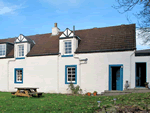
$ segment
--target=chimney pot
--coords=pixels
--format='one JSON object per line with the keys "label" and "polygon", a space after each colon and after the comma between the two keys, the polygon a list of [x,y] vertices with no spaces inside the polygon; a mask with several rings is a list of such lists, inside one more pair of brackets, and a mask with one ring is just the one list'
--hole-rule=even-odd
{"label": "chimney pot", "polygon": [[54,27],[57,27],[57,23],[54,23]]}

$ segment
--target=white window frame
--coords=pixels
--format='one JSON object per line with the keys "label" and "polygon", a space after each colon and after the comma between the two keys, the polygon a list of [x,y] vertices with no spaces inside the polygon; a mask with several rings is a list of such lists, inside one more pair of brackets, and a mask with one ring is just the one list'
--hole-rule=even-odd
{"label": "white window frame", "polygon": [[16,70],[16,82],[22,82],[23,78],[22,80],[23,75],[22,77],[23,73],[22,75],[22,70]]}
{"label": "white window frame", "polygon": [[[6,44],[0,44],[0,53],[2,52],[2,54],[0,54],[0,57],[5,57],[6,56]],[[3,52],[4,50],[5,52]],[[3,54],[3,53],[5,53]]]}
{"label": "white window frame", "polygon": [[[67,77],[67,82],[70,82],[75,83],[76,79],[76,67],[71,67],[67,67]],[[68,78],[72,78],[71,79],[71,81],[68,81]],[[69,71],[68,70],[68,68],[71,68],[71,70]],[[72,81],[73,78],[74,78],[74,81]],[[72,69],[74,68],[74,71]],[[69,72],[71,72],[71,73],[68,73]],[[74,72],[73,74],[72,72]],[[71,77],[69,77],[69,76],[70,76]],[[73,77],[73,76],[74,76],[74,77]]]}
{"label": "white window frame", "polygon": [[[18,57],[24,57],[24,44],[18,45]],[[19,48],[20,46],[23,46],[23,52],[22,52],[22,48],[21,49]],[[19,53],[21,53],[21,56],[20,55]],[[21,50],[21,52],[20,51]],[[23,53],[23,54],[22,53]]]}
{"label": "white window frame", "polygon": [[[72,41],[71,40],[68,40],[64,41],[64,55],[68,55],[72,54],[72,45]],[[67,47],[68,49],[71,48],[71,50],[69,50],[67,51],[71,51],[70,53],[66,53],[66,44],[65,43],[67,42],[71,42],[71,47]]]}

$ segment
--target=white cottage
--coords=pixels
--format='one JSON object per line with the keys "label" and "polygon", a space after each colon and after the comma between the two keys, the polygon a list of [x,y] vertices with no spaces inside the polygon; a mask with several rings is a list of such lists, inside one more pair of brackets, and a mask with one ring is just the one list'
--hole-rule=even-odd
{"label": "white cottage", "polygon": [[0,40],[0,91],[15,91],[14,87],[39,87],[39,91],[47,93],[69,93],[66,89],[68,88],[68,84],[72,81],[75,85],[79,85],[83,91],[83,93],[97,91],[99,94],[105,90],[123,90],[126,80],[129,81],[130,88],[139,87],[144,87],[144,83],[147,81],[150,81],[150,50],[136,50],[136,45],[135,24],[128,25],[112,26],[114,27],[97,28],[72,31],[68,28],[63,32],[60,32],[60,30],[57,26],[57,22],[52,29],[52,33],[35,35],[29,36],[25,36],[21,34],[17,37],[13,38],[3,39]]}

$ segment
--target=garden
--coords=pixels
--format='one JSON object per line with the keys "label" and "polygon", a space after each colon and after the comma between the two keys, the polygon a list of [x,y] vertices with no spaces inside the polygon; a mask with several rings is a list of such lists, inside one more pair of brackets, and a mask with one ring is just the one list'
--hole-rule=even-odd
{"label": "garden", "polygon": [[3,113],[30,113],[80,113],[96,113],[115,112],[120,112],[120,113],[124,111],[129,112],[149,111],[150,111],[150,93],[133,93],[125,95],[113,96],[103,96],[99,95],[95,96],[90,96],[86,95],[78,94],[78,92],[80,88],[73,88],[77,89],[72,92],[74,94],[54,94],[44,93],[40,98],[36,97],[29,97],[31,98],[26,97],[22,97],[12,96],[10,92],[0,92],[0,112]]}

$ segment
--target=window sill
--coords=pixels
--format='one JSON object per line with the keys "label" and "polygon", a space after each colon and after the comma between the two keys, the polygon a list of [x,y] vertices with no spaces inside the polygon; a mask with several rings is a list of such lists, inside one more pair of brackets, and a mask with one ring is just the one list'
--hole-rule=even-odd
{"label": "window sill", "polygon": [[14,82],[17,84],[23,84],[23,82]]}
{"label": "window sill", "polygon": [[[70,84],[71,82],[66,82],[65,84]],[[77,82],[73,82],[71,83],[76,84],[77,84]]]}
{"label": "window sill", "polygon": [[25,59],[25,57],[18,57],[20,58],[15,58],[18,59]]}
{"label": "window sill", "polygon": [[63,55],[60,57],[73,57],[73,55]]}
{"label": "window sill", "polygon": [[7,57],[4,55],[2,56],[0,56],[0,58],[3,57]]}

